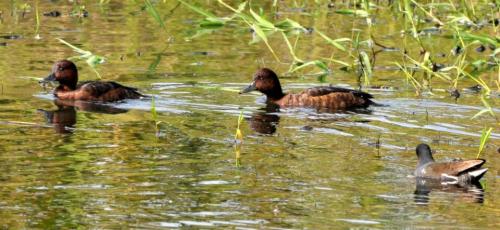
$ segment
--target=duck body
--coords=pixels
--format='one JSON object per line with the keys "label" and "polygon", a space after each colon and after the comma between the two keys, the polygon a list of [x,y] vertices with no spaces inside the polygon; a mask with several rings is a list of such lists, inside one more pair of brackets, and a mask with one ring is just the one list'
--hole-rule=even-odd
{"label": "duck body", "polygon": [[267,100],[284,108],[289,107],[299,107],[322,108],[334,110],[343,110],[353,108],[365,108],[374,103],[369,99],[374,98],[370,94],[359,91],[336,87],[322,86],[307,89],[300,93],[292,94],[287,94],[280,99],[269,99]]}
{"label": "duck body", "polygon": [[75,89],[73,90],[62,85],[61,85],[55,89],[54,94],[57,98],[65,100],[75,100],[96,101],[109,102],[113,101],[117,101],[127,99],[137,99],[142,97],[143,95],[138,92],[136,88],[127,87],[115,82],[109,81],[86,81],[77,85]]}
{"label": "duck body", "polygon": [[54,64],[51,74],[43,80],[43,82],[54,81],[59,82],[59,86],[54,90],[54,95],[58,98],[64,100],[74,100],[93,101],[110,102],[128,99],[137,99],[143,97],[136,88],[127,87],[115,82],[109,81],[86,81],[78,84],[78,74],[76,66],[73,62],[66,60],[61,60]]}
{"label": "duck body", "polygon": [[287,94],[283,93],[278,77],[272,70],[266,68],[262,68],[255,73],[253,82],[247,87],[243,89],[240,93],[244,93],[256,90],[261,92],[267,96],[267,102],[275,104],[281,108],[294,107],[305,107],[321,109],[336,110],[344,110],[358,108],[365,108],[374,103],[371,99],[373,96],[367,93],[361,91],[337,87],[327,86],[320,86],[307,89],[300,93],[293,93]]}
{"label": "duck body", "polygon": [[439,180],[446,183],[454,183],[463,184],[476,182],[480,180],[483,175],[487,172],[487,168],[480,168],[486,161],[483,159],[467,160],[448,162],[435,162],[434,160],[429,146],[425,144],[418,145],[416,150],[419,161],[413,175],[420,178]]}

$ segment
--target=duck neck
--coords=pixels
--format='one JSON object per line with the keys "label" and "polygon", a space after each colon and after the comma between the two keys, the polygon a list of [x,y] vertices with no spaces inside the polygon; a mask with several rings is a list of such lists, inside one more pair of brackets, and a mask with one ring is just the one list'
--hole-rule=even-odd
{"label": "duck neck", "polygon": [[267,97],[268,100],[276,101],[279,100],[285,96],[287,94],[284,94],[281,88],[281,87],[278,89],[276,89],[265,92],[264,93]]}
{"label": "duck neck", "polygon": [[417,166],[418,167],[426,164],[432,162],[434,162],[434,160],[432,156],[433,155],[427,154],[425,154],[420,157],[419,162]]}

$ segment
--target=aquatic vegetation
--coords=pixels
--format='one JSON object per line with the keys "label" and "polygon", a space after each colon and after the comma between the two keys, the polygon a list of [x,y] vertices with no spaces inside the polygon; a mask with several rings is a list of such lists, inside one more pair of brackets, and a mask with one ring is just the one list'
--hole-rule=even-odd
{"label": "aquatic vegetation", "polygon": [[241,166],[241,150],[243,143],[243,136],[242,132],[240,128],[242,123],[244,119],[243,115],[243,111],[241,111],[239,116],[238,117],[237,127],[236,130],[234,140],[235,138],[234,149],[236,162],[236,166],[239,167]]}
{"label": "aquatic vegetation", "polygon": [[162,29],[166,29],[166,27],[163,20],[156,9],[155,8],[149,0],[145,0],[144,2],[145,2],[147,12],[154,18],[156,22],[160,25]]}
{"label": "aquatic vegetation", "polygon": [[[409,0],[405,1],[331,0],[253,1],[186,1],[148,0],[120,1],[33,1],[0,1],[0,47],[2,59],[0,81],[0,135],[3,167],[1,224],[7,228],[208,228],[350,228],[404,228],[408,226],[471,228],[496,229],[498,213],[493,212],[500,204],[500,183],[495,183],[500,164],[497,152],[500,136],[498,122],[499,57],[498,34],[498,7],[491,1]],[[253,70],[264,67],[274,68],[282,76],[284,91],[295,92],[318,86],[360,88],[374,95],[377,106],[366,109],[333,113],[324,110],[263,108],[266,101],[261,94],[237,96],[238,88],[250,80]],[[92,55],[104,55],[107,64],[94,67],[106,78],[135,86],[155,98],[105,103],[53,100],[53,93],[36,86],[32,76],[46,75],[54,60],[76,56],[84,80],[97,79],[84,62]],[[408,176],[415,168],[414,146],[422,142],[436,144],[437,159],[486,158],[485,166],[493,173],[485,174],[482,184],[488,186],[485,193],[481,188],[420,184]],[[74,7],[83,5],[90,14],[88,18],[67,15]],[[34,39],[37,7],[39,16],[39,40]],[[91,103],[115,109],[90,109]],[[30,4],[23,17],[19,5]]]}
{"label": "aquatic vegetation", "polygon": [[89,12],[86,9],[85,5],[81,4],[77,1],[73,1],[73,8],[69,15],[72,16],[79,18],[83,18],[88,17]]}
{"label": "aquatic vegetation", "polygon": [[156,108],[155,98],[153,95],[151,98],[151,113],[152,119],[154,123],[156,136],[159,137],[160,133],[160,130],[159,125],[163,122],[158,120],[158,116]]}
{"label": "aquatic vegetation", "polygon": [[98,77],[100,79],[102,78],[96,68],[97,65],[105,62],[105,58],[101,56],[93,54],[92,52],[85,50],[79,48],[69,43],[62,39],[58,38],[56,39],[60,41],[60,42],[68,46],[81,55],[68,58],[69,59],[81,59],[86,60],[87,65],[88,64]]}
{"label": "aquatic vegetation", "polygon": [[241,130],[240,127],[244,119],[243,115],[243,111],[241,111],[239,116],[238,117],[237,127],[236,130],[235,135],[235,139],[236,143],[241,143],[243,140],[243,135]]}
{"label": "aquatic vegetation", "polygon": [[[262,40],[277,62],[282,62],[279,56],[270,44],[269,38],[275,33],[280,33],[289,50],[289,52],[293,59],[292,63],[290,63],[290,73],[309,66],[314,66],[323,71],[318,74],[328,74],[330,70],[324,61],[320,58],[313,60],[305,61],[296,55],[297,44],[301,33],[310,33],[308,29],[297,22],[289,18],[276,22],[271,22],[262,15],[250,8],[246,14],[246,2],[241,3],[236,9],[221,0],[218,0],[218,3],[231,10],[234,14],[228,17],[218,17],[208,11],[187,2],[180,0],[179,1],[194,11],[206,17],[206,18],[199,22],[199,26],[202,32],[198,32],[194,37],[205,34],[207,26],[212,31],[221,28],[229,22],[234,21],[242,26],[245,25],[249,27],[252,32],[256,35],[250,43],[253,44]],[[345,51],[345,47],[339,43],[348,41],[351,39],[345,38],[332,39],[320,32],[322,38],[332,45],[341,50]],[[293,35],[296,35],[295,43],[293,46],[288,38]],[[328,60],[332,62],[343,63],[330,57]]]}
{"label": "aquatic vegetation", "polygon": [[485,128],[482,130],[482,134],[480,139],[480,143],[478,151],[476,158],[477,159],[479,158],[481,153],[482,153],[485,146],[491,135],[493,128],[489,127],[491,128]]}
{"label": "aquatic vegetation", "polygon": [[40,26],[40,19],[39,12],[38,1],[35,1],[35,17],[36,21],[35,34],[35,39],[41,39],[39,32]]}

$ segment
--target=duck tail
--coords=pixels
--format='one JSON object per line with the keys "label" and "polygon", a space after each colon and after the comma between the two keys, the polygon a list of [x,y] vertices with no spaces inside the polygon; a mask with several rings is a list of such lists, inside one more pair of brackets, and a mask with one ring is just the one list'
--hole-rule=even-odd
{"label": "duck tail", "polygon": [[488,170],[488,168],[482,168],[472,171],[471,171],[467,173],[470,177],[472,182],[473,181],[479,181],[484,175]]}

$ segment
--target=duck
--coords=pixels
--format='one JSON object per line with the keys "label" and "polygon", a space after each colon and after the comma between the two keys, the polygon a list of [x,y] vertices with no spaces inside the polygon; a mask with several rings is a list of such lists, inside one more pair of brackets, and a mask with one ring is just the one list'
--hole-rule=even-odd
{"label": "duck", "polygon": [[414,174],[417,178],[421,178],[439,180],[443,183],[448,184],[466,184],[478,182],[487,171],[487,168],[480,168],[487,161],[483,159],[466,160],[447,162],[435,162],[429,145],[423,143],[416,146],[416,152],[418,159],[418,163],[414,172]]}
{"label": "duck", "polygon": [[128,87],[112,81],[85,81],[78,84],[78,71],[76,66],[72,61],[66,60],[59,60],[53,65],[51,74],[50,74],[39,83],[54,82],[58,82],[59,86],[54,91],[54,96],[59,99],[64,100],[78,100],[87,101],[110,102],[120,101],[126,99],[137,99],[144,97],[136,88]]}
{"label": "duck", "polygon": [[374,103],[371,99],[374,97],[368,93],[356,90],[338,87],[328,86],[321,86],[309,88],[299,93],[283,93],[283,91],[277,74],[272,70],[268,68],[261,68],[254,74],[252,83],[239,92],[241,94],[257,90],[267,96],[267,102],[279,106],[279,108],[300,107],[306,107],[319,109],[336,110],[344,110],[360,108],[366,108]]}

